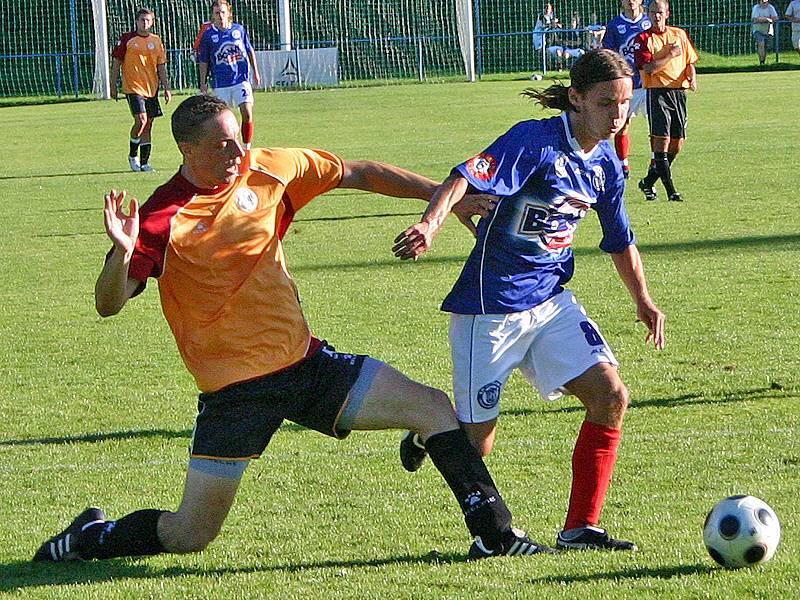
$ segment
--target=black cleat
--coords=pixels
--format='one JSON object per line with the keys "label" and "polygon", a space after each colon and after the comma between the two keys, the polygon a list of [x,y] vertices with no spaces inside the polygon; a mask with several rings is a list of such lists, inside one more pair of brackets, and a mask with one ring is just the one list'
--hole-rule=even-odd
{"label": "black cleat", "polygon": [[632,542],[612,538],[605,529],[592,526],[584,526],[586,527],[572,529],[560,532],[557,539],[556,546],[562,550],[577,550],[598,549],[619,550],[634,551],[638,550],[637,546]]}
{"label": "black cleat", "polygon": [[644,179],[638,182],[638,186],[644,195],[646,201],[655,201],[657,198],[657,193],[656,189],[652,187],[647,185]]}
{"label": "black cleat", "polygon": [[524,556],[542,553],[549,554],[553,554],[557,553],[557,549],[542,545],[528,538],[524,531],[512,527],[507,539],[500,548],[495,549],[491,549],[485,546],[480,536],[476,536],[474,541],[469,550],[468,556],[468,560],[475,560],[499,556]]}
{"label": "black cleat", "polygon": [[680,193],[676,192],[672,193],[674,194],[669,195],[668,200],[674,202],[681,202],[684,200],[683,199]]}
{"label": "black cleat", "polygon": [[86,526],[96,523],[105,521],[105,515],[102,509],[91,507],[86,509],[76,517],[64,531],[51,538],[40,547],[33,558],[34,562],[48,561],[53,562],[59,562],[73,560],[80,560],[76,546],[78,535]]}
{"label": "black cleat", "polygon": [[407,471],[412,472],[417,471],[422,465],[427,455],[427,452],[417,433],[409,431],[407,431],[402,438],[400,445],[400,459],[403,466]]}

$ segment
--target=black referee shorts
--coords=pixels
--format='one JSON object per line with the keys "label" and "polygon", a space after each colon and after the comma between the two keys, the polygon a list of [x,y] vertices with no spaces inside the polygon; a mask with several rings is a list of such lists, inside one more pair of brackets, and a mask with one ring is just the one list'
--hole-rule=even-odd
{"label": "black referee shorts", "polygon": [[129,106],[132,115],[146,113],[148,118],[152,119],[157,117],[164,116],[159,102],[158,96],[147,98],[137,94],[126,94],[126,96]]}
{"label": "black referee shorts", "polygon": [[650,132],[650,136],[667,137],[675,139],[684,139],[686,135],[687,112],[686,107],[686,93],[684,89],[661,88],[648,88],[647,93],[647,107]]}
{"label": "black referee shorts", "polygon": [[198,411],[190,451],[192,458],[229,459],[259,458],[284,419],[335,438],[345,438],[350,431],[341,429],[337,425],[351,389],[358,379],[367,356],[339,353],[324,341],[316,353],[288,369],[251,380],[231,385],[213,393],[200,393]]}

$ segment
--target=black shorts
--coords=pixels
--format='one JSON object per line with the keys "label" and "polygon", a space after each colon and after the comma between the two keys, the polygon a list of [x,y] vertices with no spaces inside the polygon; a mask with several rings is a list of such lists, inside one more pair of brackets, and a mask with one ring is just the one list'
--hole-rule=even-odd
{"label": "black shorts", "polygon": [[686,92],[682,89],[658,88],[649,88],[647,92],[647,109],[651,136],[662,137],[667,137],[675,139],[684,139],[686,135],[687,112],[686,107]]}
{"label": "black shorts", "polygon": [[347,402],[348,394],[360,375],[366,356],[338,353],[324,341],[321,348],[311,356],[289,369],[244,382],[231,385],[213,393],[200,393],[198,411],[190,451],[191,457],[219,459],[246,459],[259,457],[282,422],[287,419],[305,427],[339,439],[347,436],[350,431],[337,428],[337,421]]}
{"label": "black shorts", "polygon": [[152,119],[158,117],[163,116],[159,101],[158,96],[148,98],[135,94],[126,94],[126,96],[129,106],[132,115],[146,113],[148,118]]}

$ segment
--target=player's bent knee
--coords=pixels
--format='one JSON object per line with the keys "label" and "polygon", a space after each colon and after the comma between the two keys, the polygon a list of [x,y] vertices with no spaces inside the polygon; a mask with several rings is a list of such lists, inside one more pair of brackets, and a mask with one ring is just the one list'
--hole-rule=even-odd
{"label": "player's bent knee", "polygon": [[414,422],[414,429],[425,438],[432,434],[457,428],[458,424],[451,401],[446,393],[435,388],[424,386],[425,392],[419,395],[419,400],[414,407],[410,407],[413,411],[412,418]]}

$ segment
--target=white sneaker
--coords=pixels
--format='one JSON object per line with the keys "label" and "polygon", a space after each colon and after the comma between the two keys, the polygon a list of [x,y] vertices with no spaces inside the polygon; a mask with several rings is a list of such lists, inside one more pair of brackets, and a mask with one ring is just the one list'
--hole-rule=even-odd
{"label": "white sneaker", "polygon": [[141,164],[140,171],[143,172],[155,172],[155,169],[150,165],[146,163],[142,165]]}
{"label": "white sneaker", "polygon": [[141,171],[142,169],[137,156],[132,156],[134,157],[129,156],[128,158],[129,160],[129,164],[132,171],[137,172]]}

